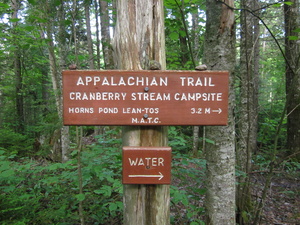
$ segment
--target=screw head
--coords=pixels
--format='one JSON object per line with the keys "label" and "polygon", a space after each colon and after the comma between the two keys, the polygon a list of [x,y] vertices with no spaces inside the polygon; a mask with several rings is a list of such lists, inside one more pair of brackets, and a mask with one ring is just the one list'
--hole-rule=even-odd
{"label": "screw head", "polygon": [[144,114],[143,118],[144,117],[146,119],[149,117],[148,114]]}
{"label": "screw head", "polygon": [[149,87],[145,87],[144,90],[146,92],[148,92],[149,91]]}

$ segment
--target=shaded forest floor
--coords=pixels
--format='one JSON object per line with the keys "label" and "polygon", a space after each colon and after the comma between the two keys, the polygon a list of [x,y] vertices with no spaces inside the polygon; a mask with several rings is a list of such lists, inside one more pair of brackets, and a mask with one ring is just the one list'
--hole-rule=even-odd
{"label": "shaded forest floor", "polygon": [[[261,218],[259,222],[260,225],[300,225],[300,176],[299,171],[294,172],[293,175],[284,171],[277,171],[272,179],[271,184],[267,191],[267,194],[261,215]],[[255,172],[251,175],[252,187],[252,197],[254,208],[261,199],[266,180],[266,174]],[[205,188],[205,178],[201,177],[202,180],[199,184],[194,178],[180,177],[188,180],[182,184],[182,180],[178,177],[173,177],[172,185],[180,187],[178,189],[190,190],[197,185],[201,188]],[[186,206],[178,204],[177,205],[171,204],[171,215],[181,214],[181,216],[186,215]],[[198,204],[198,207],[204,207],[205,194],[199,194],[198,197],[199,202],[192,201],[192,204]],[[183,166],[188,170],[191,168],[202,171],[204,169],[190,162],[189,165]],[[183,224],[180,218],[177,217],[175,224]],[[202,216],[198,217],[200,220],[204,221],[203,213]],[[193,193],[194,196],[197,193]],[[254,215],[252,215],[253,219]]]}
{"label": "shaded forest floor", "polygon": [[[263,208],[261,223],[259,224],[290,225],[300,225],[300,184],[299,173],[297,177],[291,176],[285,173],[277,173],[273,178],[270,186],[268,190],[265,204]],[[252,175],[254,187],[253,185],[253,199],[260,200],[264,186],[265,182],[265,175],[257,174]]]}

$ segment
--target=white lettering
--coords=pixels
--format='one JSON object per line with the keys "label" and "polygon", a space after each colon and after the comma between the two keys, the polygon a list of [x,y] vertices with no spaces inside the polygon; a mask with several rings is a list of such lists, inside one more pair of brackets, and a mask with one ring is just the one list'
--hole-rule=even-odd
{"label": "white lettering", "polygon": [[209,108],[205,108],[205,114],[210,114],[211,113],[211,109]]}
{"label": "white lettering", "polygon": [[127,82],[129,86],[133,86],[135,84],[134,81],[134,77],[129,77],[127,81]]}
{"label": "white lettering", "polygon": [[88,85],[91,81],[92,83],[92,77],[88,76],[86,76],[86,85]]}
{"label": "white lettering", "polygon": [[140,158],[138,165],[139,166],[145,166],[144,162],[142,158]]}
{"label": "white lettering", "polygon": [[107,77],[104,77],[103,81],[102,82],[103,87],[105,85],[110,85],[110,83],[108,81]]}
{"label": "white lettering", "polygon": [[100,77],[99,76],[95,76],[94,79],[94,84],[93,82],[94,86],[99,82],[100,82]]}
{"label": "white lettering", "polygon": [[130,158],[128,158],[130,167],[131,166],[146,166],[148,167],[164,166],[164,158],[160,157],[160,158],[155,157],[151,158],[152,157],[142,158],[138,158],[138,157],[134,159]]}
{"label": "white lettering", "polygon": [[196,77],[198,78],[190,77],[180,77],[181,81],[181,86],[210,86],[208,87],[212,86],[216,86],[215,85],[212,81],[212,77]]}
{"label": "white lettering", "polygon": [[94,108],[88,108],[80,107],[76,107],[74,108],[69,108],[68,111],[70,113],[75,113],[77,114],[82,113],[86,113],[90,114],[94,113]]}
{"label": "white lettering", "polygon": [[125,78],[122,76],[118,77],[114,76],[110,76],[106,77],[106,76],[102,77],[98,76],[84,76],[86,77],[79,76],[76,84],[77,86],[82,85],[86,85],[86,86],[90,85],[94,85],[94,86],[98,85],[107,86],[137,86],[168,86],[168,77],[150,77],[150,78],[146,76],[133,76],[125,77]]}
{"label": "white lettering", "polygon": [[126,84],[123,77],[121,77],[119,82],[118,85],[119,86],[124,85],[122,86],[126,86]]}
{"label": "white lettering", "polygon": [[169,101],[171,100],[171,96],[170,93],[150,93],[138,92],[136,93],[132,93],[131,96],[131,100],[135,100],[152,101]]}
{"label": "white lettering", "polygon": [[164,158],[158,158],[158,166],[164,166]]}
{"label": "white lettering", "polygon": [[174,95],[174,99],[177,101],[198,101],[200,100],[205,101],[222,101],[222,93],[175,93]]}
{"label": "white lettering", "polygon": [[76,83],[77,87],[79,85],[85,85],[81,76],[78,78],[77,85]]}
{"label": "white lettering", "polygon": [[127,158],[129,159],[130,166],[136,166],[137,164],[138,158],[134,159],[136,160],[134,162],[131,158]]}
{"label": "white lettering", "polygon": [[69,96],[70,100],[86,100],[84,101],[91,100],[113,100],[117,101],[121,100],[125,100],[127,93],[109,92],[70,92]]}
{"label": "white lettering", "polygon": [[99,108],[98,111],[98,113],[111,114],[117,114],[118,112],[118,108]]}

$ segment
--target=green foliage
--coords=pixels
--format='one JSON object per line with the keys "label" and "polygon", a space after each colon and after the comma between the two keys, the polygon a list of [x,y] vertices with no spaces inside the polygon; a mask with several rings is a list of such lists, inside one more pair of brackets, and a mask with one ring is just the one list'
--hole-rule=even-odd
{"label": "green foliage", "polygon": [[192,127],[176,126],[169,126],[168,134],[169,138],[169,146],[172,147],[173,150],[178,151],[182,153],[188,153],[192,148]]}
{"label": "green foliage", "polygon": [[[193,70],[194,68],[192,57],[196,60],[196,64],[198,64],[203,52],[202,45],[204,37],[204,32],[205,12],[204,14],[205,2],[202,0],[196,0],[188,1],[180,0],[176,1],[172,0],[168,0],[164,2],[166,14],[165,22],[166,42],[167,69],[174,70],[178,69],[185,70]],[[191,21],[191,14],[197,12],[198,24],[194,26]],[[187,44],[190,40],[190,46]],[[191,47],[193,49],[188,49]]]}
{"label": "green foliage", "polygon": [[[0,218],[1,224],[75,224],[79,222],[78,207],[79,201],[83,202],[85,222],[89,224],[110,224],[114,221],[121,221],[122,210],[121,159],[121,155],[120,148],[112,147],[103,148],[101,145],[97,144],[85,150],[82,154],[82,177],[84,190],[82,194],[79,193],[78,184],[78,174],[77,157],[65,163],[51,163],[43,160],[35,161],[25,158],[18,162],[10,160],[3,149],[0,152],[0,193]],[[77,155],[75,150],[73,155]]]}
{"label": "green foliage", "polygon": [[0,149],[4,150],[9,157],[11,158],[17,155],[22,156],[28,155],[32,153],[33,147],[33,139],[29,138],[28,136],[17,133],[12,130],[8,129],[0,129],[0,134],[1,132],[0,139]]}
{"label": "green foliage", "polygon": [[173,179],[173,183],[176,183],[176,185],[172,185],[170,190],[171,196],[172,209],[177,213],[171,216],[172,224],[204,224],[203,220],[204,212],[203,199],[206,192],[206,188],[204,186],[205,175],[206,161],[202,159],[192,158],[186,154],[182,154],[178,152],[173,153],[172,173]]}

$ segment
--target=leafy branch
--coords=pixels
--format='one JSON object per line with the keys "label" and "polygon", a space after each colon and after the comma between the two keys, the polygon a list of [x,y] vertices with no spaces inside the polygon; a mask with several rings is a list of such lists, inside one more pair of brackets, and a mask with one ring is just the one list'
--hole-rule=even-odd
{"label": "leafy branch", "polygon": [[181,7],[177,0],[175,0],[175,2],[178,7],[179,8],[182,21],[186,35],[187,39],[187,41],[191,58],[193,65],[194,69],[196,66],[193,54],[193,52],[192,48],[189,34],[187,26],[185,19],[185,14],[182,8],[183,8],[183,6],[184,2],[182,0],[182,5]]}
{"label": "leafy branch", "polygon": [[[284,51],[280,45],[279,42],[273,33],[268,26],[260,16],[255,13],[256,11],[260,11],[260,10],[276,4],[281,3],[283,2],[281,1],[280,1],[276,3],[270,4],[259,9],[253,10],[252,10],[245,8],[235,8],[229,5],[225,2],[221,0],[217,0],[217,2],[219,2],[223,4],[227,7],[232,10],[239,11],[246,11],[251,14],[259,20],[264,26],[268,31],[275,42],[281,53],[286,63],[286,64],[292,72],[294,75],[295,73],[295,72],[289,62],[284,52]],[[284,3],[286,3],[285,1]]]}

